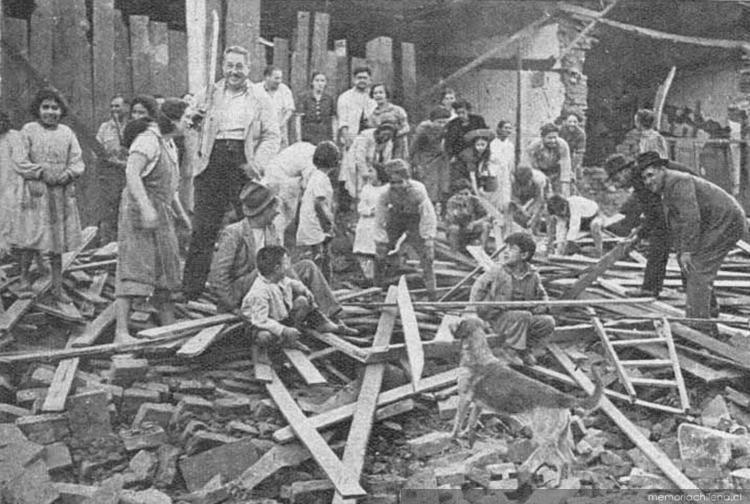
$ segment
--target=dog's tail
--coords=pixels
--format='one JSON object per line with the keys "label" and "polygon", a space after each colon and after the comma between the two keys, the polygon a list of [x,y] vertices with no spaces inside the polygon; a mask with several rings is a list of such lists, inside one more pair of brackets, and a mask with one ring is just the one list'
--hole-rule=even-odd
{"label": "dog's tail", "polygon": [[577,407],[586,411],[587,413],[594,409],[598,406],[604,391],[604,386],[602,378],[597,366],[595,365],[591,368],[594,376],[595,388],[594,392],[590,396],[580,400]]}

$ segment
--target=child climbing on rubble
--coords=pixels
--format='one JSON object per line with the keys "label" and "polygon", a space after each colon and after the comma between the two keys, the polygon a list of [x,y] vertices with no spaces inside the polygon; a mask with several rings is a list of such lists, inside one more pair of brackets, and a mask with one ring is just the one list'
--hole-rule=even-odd
{"label": "child climbing on rubble", "polygon": [[255,259],[259,275],[242,301],[241,315],[251,324],[251,334],[255,342],[263,346],[268,346],[307,349],[299,340],[303,332],[307,328],[323,332],[331,332],[351,335],[354,331],[343,325],[336,324],[329,319],[318,309],[312,292],[300,281],[287,276],[286,272],[290,267],[290,261],[287,249],[282,246],[274,245],[260,248]]}

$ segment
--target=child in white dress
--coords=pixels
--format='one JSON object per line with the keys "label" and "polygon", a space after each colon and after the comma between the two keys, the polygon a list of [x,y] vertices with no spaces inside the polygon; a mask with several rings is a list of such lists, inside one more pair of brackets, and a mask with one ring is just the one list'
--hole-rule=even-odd
{"label": "child in white dress", "polygon": [[357,256],[362,271],[366,279],[370,281],[374,280],[374,258],[376,253],[374,237],[375,235],[375,210],[376,204],[380,195],[383,191],[383,187],[380,182],[374,171],[370,171],[364,177],[365,183],[361,190],[358,208],[359,219],[356,227],[353,251]]}

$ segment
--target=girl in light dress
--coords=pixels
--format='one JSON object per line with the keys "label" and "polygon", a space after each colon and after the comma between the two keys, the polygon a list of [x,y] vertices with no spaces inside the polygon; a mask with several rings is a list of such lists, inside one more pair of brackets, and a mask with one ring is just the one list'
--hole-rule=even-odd
{"label": "girl in light dress", "polygon": [[360,192],[358,208],[359,219],[356,227],[353,251],[357,257],[363,273],[366,279],[371,282],[374,280],[374,261],[376,250],[374,238],[375,232],[375,210],[378,199],[383,192],[384,187],[380,182],[375,172],[371,170],[366,173],[364,177],[365,183]]}

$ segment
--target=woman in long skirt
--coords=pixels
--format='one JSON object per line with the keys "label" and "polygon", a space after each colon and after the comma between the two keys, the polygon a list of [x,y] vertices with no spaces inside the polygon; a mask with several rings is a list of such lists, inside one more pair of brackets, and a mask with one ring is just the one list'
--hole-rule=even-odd
{"label": "woman in long skirt", "polygon": [[118,225],[118,258],[115,293],[116,297],[116,343],[127,343],[134,340],[127,329],[132,300],[138,297],[151,297],[159,312],[161,325],[174,322],[172,295],[181,286],[178,243],[175,228],[175,215],[189,228],[189,219],[180,202],[177,192],[179,175],[177,151],[172,139],[183,135],[191,123],[187,102],[171,97],[163,103],[156,119],[145,118],[134,121],[126,129],[124,141],[129,150],[126,172],[127,185],[123,192]]}

